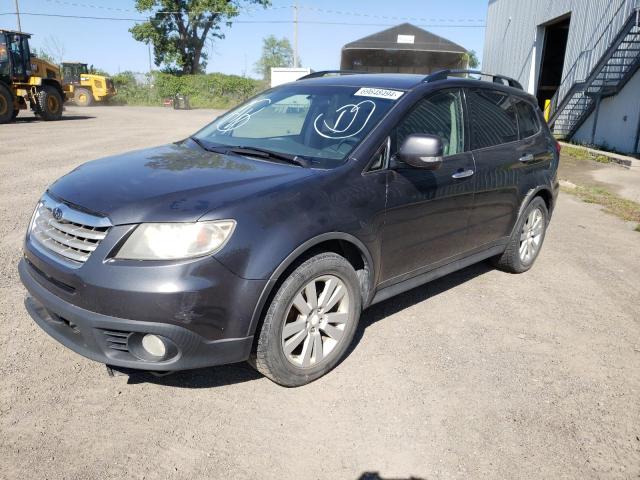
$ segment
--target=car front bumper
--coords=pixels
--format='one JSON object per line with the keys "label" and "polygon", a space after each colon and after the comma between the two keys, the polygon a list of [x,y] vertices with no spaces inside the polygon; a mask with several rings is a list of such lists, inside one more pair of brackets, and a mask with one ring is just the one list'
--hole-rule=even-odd
{"label": "car front bumper", "polygon": [[[215,340],[209,340],[187,328],[169,323],[149,322],[119,318],[101,314],[84,309],[67,302],[44,287],[38,279],[38,273],[23,258],[19,265],[20,278],[30,294],[25,300],[25,305],[30,315],[41,328],[56,340],[79,354],[96,361],[110,365],[127,368],[156,371],[182,370],[244,361],[248,358],[252,344],[252,337],[230,338]],[[146,334],[159,335],[171,345],[166,358],[157,361],[144,358],[139,347],[141,337]]]}

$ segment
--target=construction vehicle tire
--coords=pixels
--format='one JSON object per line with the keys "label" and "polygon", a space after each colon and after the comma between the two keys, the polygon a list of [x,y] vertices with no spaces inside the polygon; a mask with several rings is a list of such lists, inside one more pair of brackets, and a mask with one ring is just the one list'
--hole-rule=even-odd
{"label": "construction vehicle tire", "polygon": [[0,124],[8,123],[12,121],[15,117],[13,116],[14,108],[14,103],[13,96],[9,90],[6,86],[0,84]]}
{"label": "construction vehicle tire", "polygon": [[62,117],[63,107],[63,102],[62,97],[57,89],[50,85],[44,85],[38,93],[37,99],[38,107],[37,112],[43,120],[48,121],[58,120]]}
{"label": "construction vehicle tire", "polygon": [[77,88],[74,93],[74,101],[76,105],[85,107],[86,106],[91,106],[93,103],[93,96],[92,92],[88,89],[84,88]]}

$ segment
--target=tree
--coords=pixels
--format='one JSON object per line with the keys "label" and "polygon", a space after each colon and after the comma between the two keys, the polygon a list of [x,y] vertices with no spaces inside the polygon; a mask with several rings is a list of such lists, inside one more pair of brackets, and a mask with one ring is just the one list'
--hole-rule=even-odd
{"label": "tree", "polygon": [[140,12],[152,12],[153,16],[146,22],[135,25],[130,30],[135,40],[154,45],[155,66],[163,64],[170,69],[177,70],[184,74],[203,73],[207,62],[207,53],[203,50],[207,40],[221,39],[225,37],[221,30],[221,24],[232,25],[231,19],[240,13],[240,6],[243,2],[265,6],[270,5],[270,0],[135,0],[136,9]]}
{"label": "tree", "polygon": [[467,68],[474,69],[479,67],[480,63],[474,50],[470,50],[462,55],[462,62],[467,64]]}
{"label": "tree", "polygon": [[[288,38],[277,39],[273,34],[264,38],[261,57],[255,64],[255,71],[260,74],[266,81],[270,81],[271,67],[292,67],[294,64],[294,53]],[[298,65],[301,65],[300,60],[298,60]]]}
{"label": "tree", "polygon": [[53,59],[53,63],[57,64],[61,64],[63,62],[66,50],[64,45],[59,38],[52,35],[50,35],[45,38],[43,47],[40,52],[46,54],[48,58]]}
{"label": "tree", "polygon": [[35,48],[33,49],[32,50],[32,54],[36,56],[38,58],[50,63],[55,64],[56,64],[56,60],[51,56],[43,49],[37,50],[39,49]]}

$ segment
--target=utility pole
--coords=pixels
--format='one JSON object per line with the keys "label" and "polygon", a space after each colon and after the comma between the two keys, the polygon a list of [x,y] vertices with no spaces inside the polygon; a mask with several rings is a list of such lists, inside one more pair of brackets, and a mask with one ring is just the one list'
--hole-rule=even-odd
{"label": "utility pole", "polygon": [[294,53],[294,68],[298,68],[298,4],[296,0],[293,5],[294,21],[294,47],[293,45]]}
{"label": "utility pole", "polygon": [[148,96],[149,102],[151,102],[151,98],[153,86],[152,65],[151,43],[150,41],[148,44],[149,71],[149,87]]}
{"label": "utility pole", "polygon": [[149,41],[148,46],[148,50],[149,68],[149,75],[151,79],[152,69],[152,57],[151,48],[151,44]]}
{"label": "utility pole", "polygon": [[18,0],[15,0],[15,8],[17,19],[17,23],[18,31],[22,32],[21,28],[20,15],[19,9],[19,5]]}

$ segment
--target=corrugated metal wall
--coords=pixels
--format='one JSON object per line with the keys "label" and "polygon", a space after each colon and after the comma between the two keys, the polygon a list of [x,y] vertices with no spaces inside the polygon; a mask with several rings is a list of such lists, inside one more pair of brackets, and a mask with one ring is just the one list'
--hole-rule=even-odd
{"label": "corrugated metal wall", "polygon": [[[605,44],[613,29],[608,27],[611,22],[621,18],[628,18],[638,3],[638,0],[489,0],[487,23],[482,67],[483,71],[504,74],[518,79],[528,91],[533,92],[535,86],[530,84],[536,81],[542,47],[542,39],[536,37],[539,26],[570,13],[571,19],[563,72],[563,80],[568,72],[572,75],[577,70],[590,70],[599,60],[599,54],[592,55],[588,52],[597,44]],[[531,77],[531,64],[533,58],[535,65],[535,75]]]}

